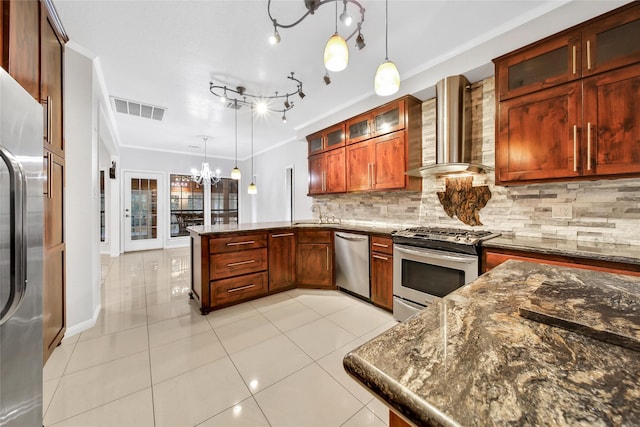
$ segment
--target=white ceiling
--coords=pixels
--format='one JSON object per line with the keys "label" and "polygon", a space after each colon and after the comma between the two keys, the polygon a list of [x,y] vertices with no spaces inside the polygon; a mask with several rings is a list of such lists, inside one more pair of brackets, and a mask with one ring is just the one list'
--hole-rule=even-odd
{"label": "white ceiling", "polygon": [[[340,73],[330,73],[332,83],[326,87],[322,78],[325,72],[322,60],[324,45],[334,30],[334,4],[325,4],[293,29],[279,29],[283,41],[275,47],[268,44],[267,39],[274,29],[267,15],[267,0],[149,1],[53,0],[73,47],[87,50],[98,58],[109,95],[168,108],[162,122],[114,113],[120,145],[181,153],[202,154],[202,141],[198,135],[211,135],[207,153],[217,157],[234,158],[234,110],[226,108],[209,91],[209,81],[232,87],[244,85],[248,92],[262,95],[295,90],[295,85],[285,77],[292,71],[304,84],[305,99],[294,98],[295,108],[287,114],[287,124],[281,122],[281,113],[255,119],[255,153],[288,141],[304,138],[306,134],[407,93],[423,98],[433,96],[432,85],[447,74],[465,74],[473,81],[492,74],[491,58],[614,8],[626,2],[613,0],[599,1],[451,1],[389,0],[389,58],[397,64],[402,80],[401,92],[387,99],[373,95],[373,78],[376,68],[384,59],[384,0],[360,0],[366,10],[362,31],[367,47],[359,51],[355,46],[355,38],[349,42],[350,60],[348,68]],[[273,0],[271,10],[279,23],[291,23],[306,11],[303,0]],[[250,156],[250,118],[248,108],[238,111],[238,157],[243,160]],[[356,22],[356,10],[351,4],[348,9]],[[351,33],[339,23],[339,32],[344,35]]]}

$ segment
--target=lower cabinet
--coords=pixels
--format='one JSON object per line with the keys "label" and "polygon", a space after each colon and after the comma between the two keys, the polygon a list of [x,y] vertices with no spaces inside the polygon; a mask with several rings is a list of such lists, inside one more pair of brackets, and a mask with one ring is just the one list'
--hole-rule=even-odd
{"label": "lower cabinet", "polygon": [[275,231],[269,233],[268,240],[268,270],[269,274],[268,287],[269,291],[285,289],[291,288],[295,286],[296,262],[296,237],[294,231]]}
{"label": "lower cabinet", "polygon": [[541,263],[555,265],[621,274],[640,276],[640,266],[637,265],[591,259],[575,258],[575,257],[537,253],[517,250],[486,248],[482,249],[482,264],[481,269],[483,274],[508,260],[516,260]]}
{"label": "lower cabinet", "polygon": [[334,289],[333,248],[333,232],[326,230],[302,230],[298,232],[298,241],[296,253],[296,279],[297,285],[301,286]]}
{"label": "lower cabinet", "polygon": [[372,236],[371,241],[371,261],[370,259],[371,271],[370,277],[371,283],[371,299],[374,304],[390,311],[393,309],[393,251],[392,240],[386,237]]}

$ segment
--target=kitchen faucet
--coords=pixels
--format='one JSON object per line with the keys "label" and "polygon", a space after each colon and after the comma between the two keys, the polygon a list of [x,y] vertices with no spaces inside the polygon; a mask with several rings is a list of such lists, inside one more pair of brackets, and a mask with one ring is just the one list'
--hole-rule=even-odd
{"label": "kitchen faucet", "polygon": [[311,208],[311,212],[314,213],[317,211],[319,216],[319,222],[322,223],[323,221],[323,217],[322,215],[320,206],[317,204],[312,204]]}

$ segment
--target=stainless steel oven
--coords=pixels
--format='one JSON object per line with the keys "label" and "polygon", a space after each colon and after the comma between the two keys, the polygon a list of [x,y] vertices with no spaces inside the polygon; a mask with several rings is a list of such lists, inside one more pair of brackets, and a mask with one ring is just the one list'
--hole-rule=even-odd
{"label": "stainless steel oven", "polygon": [[493,233],[473,231],[425,228],[404,230],[393,234],[394,243],[393,290],[393,315],[398,320],[403,321],[416,312],[477,278],[479,271],[479,246],[481,241],[498,235]]}

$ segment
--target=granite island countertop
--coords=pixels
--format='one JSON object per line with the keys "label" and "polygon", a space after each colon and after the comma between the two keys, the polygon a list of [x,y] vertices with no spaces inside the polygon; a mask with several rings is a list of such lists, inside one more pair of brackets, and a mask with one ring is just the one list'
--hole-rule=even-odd
{"label": "granite island countertop", "polygon": [[384,401],[396,412],[417,425],[447,425],[640,425],[640,352],[521,317],[518,309],[542,283],[560,286],[564,283],[589,283],[624,284],[640,292],[640,278],[635,277],[511,260],[504,263],[407,320],[349,353],[343,361],[346,371]]}
{"label": "granite island countertop", "polygon": [[198,235],[213,235],[234,232],[239,232],[262,231],[276,229],[306,229],[304,228],[315,229],[320,228],[335,231],[350,231],[385,235],[389,235],[396,229],[385,226],[367,225],[345,223],[321,222],[311,220],[293,221],[291,222],[287,221],[231,224],[219,224],[208,226],[189,226],[187,230]]}

